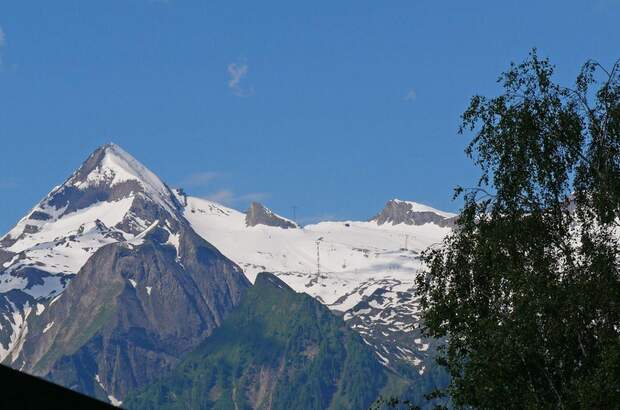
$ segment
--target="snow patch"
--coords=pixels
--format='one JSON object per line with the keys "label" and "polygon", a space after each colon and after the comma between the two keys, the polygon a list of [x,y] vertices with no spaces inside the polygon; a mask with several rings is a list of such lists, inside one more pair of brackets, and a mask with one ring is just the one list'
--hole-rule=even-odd
{"label": "snow patch", "polygon": [[108,398],[111,404],[116,407],[120,407],[122,405],[122,401],[121,401],[117,399],[112,395],[108,395]]}
{"label": "snow patch", "polygon": [[6,262],[2,265],[5,269],[6,268],[10,266],[19,259],[19,255],[20,254],[16,255],[10,260]]}
{"label": "snow patch", "polygon": [[104,392],[105,392],[106,389],[105,388],[102,383],[100,379],[100,377],[97,373],[95,376],[95,380]]}
{"label": "snow patch", "polygon": [[173,234],[169,232],[169,236],[167,241],[166,244],[174,246],[175,247],[177,256],[180,256],[180,234]]}
{"label": "snow patch", "polygon": [[38,316],[42,314],[45,309],[45,306],[43,304],[39,303],[37,303],[36,308],[36,315]]}
{"label": "snow patch", "polygon": [[27,250],[41,244],[53,242],[58,238],[68,237],[72,234],[77,234],[81,226],[92,222],[98,220],[107,226],[114,226],[122,221],[125,215],[129,210],[133,202],[134,197],[129,197],[113,202],[98,202],[86,208],[64,215],[59,219],[55,220],[45,221],[38,232],[33,234],[27,234],[23,239],[19,240],[8,249],[9,251],[19,253]]}
{"label": "snow patch", "polygon": [[[117,399],[112,395],[107,395],[108,399],[112,405],[116,407],[120,407],[122,405],[122,401],[121,401]],[[104,386],[98,374],[95,374],[94,378],[97,383],[103,391],[107,394],[106,388]]]}
{"label": "snow patch", "polygon": [[53,321],[49,323],[45,326],[45,327],[43,331],[43,335],[44,334],[53,327],[54,323],[54,321]]}
{"label": "snow patch", "polygon": [[32,310],[32,309],[29,305],[25,305],[23,315],[16,308],[12,303],[11,305],[14,311],[13,314],[13,331],[11,335],[11,340],[8,351],[11,353],[11,363],[15,362],[19,356],[25,342],[28,331],[27,320]]}
{"label": "snow patch", "polygon": [[144,238],[159,225],[159,220],[155,220],[149,227],[139,234],[132,240],[128,241],[129,244],[136,246],[140,245],[144,242]]}
{"label": "snow patch", "polygon": [[380,352],[375,351],[376,355],[378,356],[381,363],[385,366],[389,366],[390,363],[389,359],[388,359],[379,353]]}
{"label": "snow patch", "polygon": [[49,305],[50,307],[63,295],[61,294],[57,295],[59,296],[54,297],[51,301]]}

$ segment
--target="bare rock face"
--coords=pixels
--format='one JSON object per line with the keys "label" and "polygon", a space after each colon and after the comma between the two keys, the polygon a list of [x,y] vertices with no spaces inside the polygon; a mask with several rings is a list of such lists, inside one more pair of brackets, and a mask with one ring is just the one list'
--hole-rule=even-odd
{"label": "bare rock face", "polygon": [[371,220],[380,225],[388,223],[395,225],[399,224],[416,225],[420,225],[432,223],[442,227],[451,227],[455,225],[456,215],[436,210],[427,206],[408,201],[403,201],[394,199],[387,202],[383,210]]}
{"label": "bare rock face", "polygon": [[144,386],[178,363],[180,357],[198,345],[220,325],[224,318],[240,301],[249,283],[239,268],[191,230],[184,226],[180,228],[178,243],[170,240],[170,233],[157,225],[140,242],[116,243],[104,246],[95,253],[59,297],[47,305],[42,313],[32,316],[28,324],[28,334],[18,355],[12,362],[13,366],[61,385],[102,400],[122,401],[129,390]]}
{"label": "bare rock face", "polygon": [[253,201],[246,213],[245,222],[248,227],[259,225],[262,225],[278,227],[285,229],[292,228],[298,228],[297,224],[272,212],[272,211],[261,204]]}
{"label": "bare rock face", "polygon": [[0,250],[0,265],[2,265],[7,262],[11,260],[15,255],[14,253],[1,249]]}

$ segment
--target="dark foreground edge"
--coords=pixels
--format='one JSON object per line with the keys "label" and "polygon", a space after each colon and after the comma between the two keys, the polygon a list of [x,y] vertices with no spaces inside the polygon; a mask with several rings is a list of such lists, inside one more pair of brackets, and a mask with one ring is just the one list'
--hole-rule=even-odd
{"label": "dark foreground edge", "polygon": [[54,410],[67,409],[115,409],[115,407],[88,397],[51,383],[39,378],[0,365],[0,409],[20,409],[35,410],[50,409]]}

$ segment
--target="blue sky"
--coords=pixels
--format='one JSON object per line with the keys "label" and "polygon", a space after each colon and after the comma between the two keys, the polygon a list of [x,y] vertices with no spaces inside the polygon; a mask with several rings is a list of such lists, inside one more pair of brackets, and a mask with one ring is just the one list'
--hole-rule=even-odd
{"label": "blue sky", "polygon": [[472,185],[477,175],[462,152],[468,138],[456,135],[459,117],[473,93],[496,94],[496,77],[512,61],[522,60],[533,46],[558,65],[558,79],[572,82],[582,62],[592,57],[609,66],[620,56],[620,0],[566,1],[366,1],[258,2],[179,0],[121,0],[25,1],[0,1],[0,230],[4,232],[55,185],[61,183],[97,146],[110,141],[118,143],[173,186],[184,186],[189,193],[216,198],[243,210],[251,199],[258,199],[282,214],[289,215],[294,204],[303,223],[319,218],[362,219],[373,216],[389,198],[411,199],[447,210],[457,210],[460,203],[451,201],[452,188],[457,184]]}

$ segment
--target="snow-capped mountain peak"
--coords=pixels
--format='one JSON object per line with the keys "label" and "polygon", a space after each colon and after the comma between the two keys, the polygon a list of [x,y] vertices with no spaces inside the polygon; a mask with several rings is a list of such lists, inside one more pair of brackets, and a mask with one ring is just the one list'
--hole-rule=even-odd
{"label": "snow-capped mountain peak", "polygon": [[[134,198],[141,198],[145,201],[155,203],[172,215],[180,209],[180,205],[172,192],[157,176],[116,144],[107,144],[95,150],[77,170],[61,185],[56,187],[38,204],[10,231],[0,241],[0,247],[15,252],[19,252],[37,243],[45,243],[75,231],[83,224],[99,219],[108,227],[120,224],[126,217],[130,208],[136,205]],[[126,226],[124,230],[132,234],[136,234],[153,221],[144,221],[142,217],[124,221],[132,226]]]}
{"label": "snow-capped mountain peak", "polygon": [[171,191],[164,182],[151,171],[132,156],[116,144],[111,143],[102,146],[93,152],[86,161],[69,179],[64,185],[74,187],[82,191],[104,187],[113,188],[120,186],[125,186],[125,190],[132,189],[134,184],[138,184],[143,193],[151,199],[163,205],[171,210],[177,207]]}
{"label": "snow-capped mountain peak", "polygon": [[9,347],[15,345],[25,330],[20,328],[26,313],[34,306],[46,302],[59,295],[92,255],[105,245],[121,242],[134,246],[143,242],[145,236],[156,224],[179,253],[178,237],[183,226],[189,226],[182,214],[182,206],[175,194],[152,172],[120,147],[114,144],[107,144],[96,149],[64,183],[56,187],[46,196],[0,240],[0,306],[6,306],[13,317],[6,315],[0,317],[0,360],[7,354]]}
{"label": "snow-capped mountain peak", "polygon": [[0,240],[0,293],[19,291],[36,300],[53,297],[64,289],[70,277],[78,272],[95,251],[107,244],[134,240],[157,220],[172,236],[178,230],[179,224],[186,223],[181,212],[182,206],[169,188],[152,172],[116,144],[107,144],[95,150],[75,172],[62,184],[56,187],[46,196]]}

